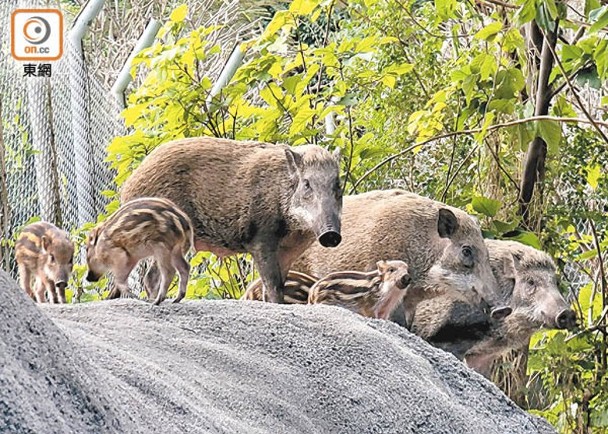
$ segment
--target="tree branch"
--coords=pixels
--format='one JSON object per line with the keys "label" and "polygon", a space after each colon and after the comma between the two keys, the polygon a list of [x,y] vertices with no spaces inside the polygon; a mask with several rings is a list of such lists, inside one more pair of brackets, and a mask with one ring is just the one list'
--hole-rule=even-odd
{"label": "tree branch", "polygon": [[[418,144],[413,145],[403,150],[384,159],[369,170],[353,184],[349,194],[353,194],[355,190],[361,183],[365,179],[377,170],[385,165],[417,148],[426,146],[435,141],[456,136],[475,134],[483,131],[483,128],[470,129],[446,133],[430,138]],[[565,123],[590,123],[589,119],[575,118],[565,118],[545,115],[541,115],[493,125],[486,128],[487,133],[501,128],[505,128],[524,124],[529,122],[547,120]],[[608,122],[594,120],[596,124],[604,126],[608,128]]]}

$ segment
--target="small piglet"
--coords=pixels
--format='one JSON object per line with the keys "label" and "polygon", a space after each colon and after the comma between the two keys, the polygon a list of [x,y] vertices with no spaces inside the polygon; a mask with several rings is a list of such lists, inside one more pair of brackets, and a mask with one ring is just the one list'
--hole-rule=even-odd
{"label": "small piglet", "polygon": [[[48,291],[50,300],[54,303],[66,303],[65,290],[71,274],[73,265],[74,245],[66,232],[47,222],[36,222],[25,227],[20,234],[16,242],[15,251],[22,287],[30,297],[40,303],[46,302],[45,291]],[[35,278],[34,291],[32,289],[32,278]]]}
{"label": "small piglet", "polygon": [[367,317],[384,319],[388,319],[397,306],[401,303],[411,280],[407,264],[401,260],[377,261],[377,269],[366,273],[353,271],[338,272],[332,273],[317,282],[310,290],[308,300],[310,304],[320,303],[340,306]]}
{"label": "small piglet", "polygon": [[[295,271],[289,271],[283,289],[285,298],[284,300],[285,304],[308,304],[309,291],[312,286],[316,283],[318,279],[306,274]],[[262,280],[259,278],[252,282],[247,288],[244,294],[241,298],[243,300],[249,300],[264,301],[263,286]]]}
{"label": "small piglet", "polygon": [[185,297],[190,268],[185,256],[193,245],[193,230],[189,217],[170,200],[158,198],[140,198],[125,203],[106,221],[93,229],[89,234],[87,242],[87,261],[89,269],[87,280],[95,282],[108,270],[112,271],[122,297],[130,296],[127,280],[130,273],[140,260],[153,256],[160,268],[160,289],[153,304],[158,305],[165,299],[168,290],[177,268],[180,278],[179,293],[174,303],[181,301]]}

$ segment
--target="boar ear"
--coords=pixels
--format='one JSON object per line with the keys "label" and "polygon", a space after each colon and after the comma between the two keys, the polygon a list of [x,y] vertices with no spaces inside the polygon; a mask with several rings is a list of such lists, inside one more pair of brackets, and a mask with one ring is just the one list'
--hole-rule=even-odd
{"label": "boar ear", "polygon": [[332,156],[335,161],[339,164],[340,164],[341,160],[341,151],[339,147],[336,147],[332,153]]}
{"label": "boar ear", "polygon": [[440,237],[445,238],[451,238],[459,228],[459,224],[457,219],[454,213],[450,210],[446,208],[440,208],[438,215],[438,223],[437,227],[438,231]]}
{"label": "boar ear", "polygon": [[503,261],[504,270],[503,270],[505,278],[515,280],[520,263],[518,256],[514,254],[508,254]]}
{"label": "boar ear", "polygon": [[96,245],[98,236],[99,228],[95,227],[97,228],[94,228],[90,231],[88,236],[89,240],[89,244],[92,246],[94,246]]}
{"label": "boar ear", "polygon": [[41,241],[42,249],[45,253],[48,252],[51,246],[52,242],[51,238],[48,237],[44,235],[41,237]]}
{"label": "boar ear", "polygon": [[382,272],[387,268],[386,265],[387,265],[386,262],[387,261],[381,260],[376,263],[377,269],[381,272]]}
{"label": "boar ear", "polygon": [[295,174],[300,173],[302,165],[302,155],[287,148],[285,151],[287,161],[290,173]]}
{"label": "boar ear", "polygon": [[497,320],[501,320],[505,318],[511,314],[512,312],[512,308],[508,306],[500,306],[502,307],[495,308],[491,311],[490,315],[492,319]]}

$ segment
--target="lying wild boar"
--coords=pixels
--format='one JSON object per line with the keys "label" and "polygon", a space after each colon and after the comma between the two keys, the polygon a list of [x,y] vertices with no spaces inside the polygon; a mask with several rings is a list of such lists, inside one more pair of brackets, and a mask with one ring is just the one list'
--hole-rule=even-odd
{"label": "lying wild boar", "polygon": [[[50,300],[54,303],[66,303],[65,290],[72,272],[74,249],[74,245],[67,233],[49,222],[37,222],[29,225],[24,228],[18,238],[15,247],[16,260],[18,265],[20,280],[23,288],[30,297],[40,303],[46,302],[45,291],[48,291]],[[35,278],[34,291],[32,289],[32,278]]]}
{"label": "lying wild boar", "polygon": [[308,300],[309,304],[324,304],[340,306],[366,317],[384,319],[389,319],[390,315],[401,302],[406,294],[406,289],[409,285],[411,280],[407,264],[399,260],[381,261],[377,262],[377,269],[366,273],[349,271],[331,273],[317,282],[310,288]]}
{"label": "lying wild boar", "polygon": [[412,277],[412,283],[403,302],[405,310],[397,309],[392,319],[403,325],[411,325],[416,307],[421,300],[432,296],[432,288],[445,285],[461,291],[475,290],[493,305],[493,296],[496,292],[496,282],[489,264],[488,252],[483,240],[480,228],[474,219],[462,211],[424,197],[400,190],[385,190],[345,197],[342,218],[343,241],[338,248],[330,250],[315,245],[308,249],[292,267],[292,269],[322,277],[331,272],[342,270],[370,271],[374,268],[377,261],[387,258],[397,258],[407,263]]}
{"label": "lying wild boar", "polygon": [[479,372],[487,374],[493,361],[508,350],[521,348],[527,345],[532,334],[542,328],[571,329],[576,328],[576,315],[559,292],[555,265],[550,256],[543,252],[517,242],[496,240],[486,240],[493,272],[497,279],[502,300],[513,309],[513,313],[487,337],[479,342],[466,353],[465,360],[467,364]]}
{"label": "lying wild boar", "polygon": [[[289,271],[284,286],[284,300],[285,304],[308,304],[309,291],[312,286],[316,283],[318,279],[303,273],[293,271]],[[263,287],[261,279],[258,278],[252,282],[247,288],[244,294],[241,298],[243,300],[248,300],[263,301]]]}
{"label": "lying wild boar", "polygon": [[180,277],[179,293],[174,303],[181,301],[186,294],[190,266],[185,256],[194,243],[192,225],[187,215],[168,199],[154,198],[140,198],[124,203],[110,218],[90,231],[87,241],[87,261],[89,269],[87,280],[95,282],[108,270],[113,271],[117,287],[123,297],[130,295],[127,280],[132,270],[143,258],[154,257],[159,267],[160,275],[160,289],[153,304],[158,305],[163,301],[177,269]]}
{"label": "lying wild boar", "polygon": [[341,242],[340,221],[342,198],[339,176],[338,155],[332,155],[321,147],[310,145],[294,147],[255,142],[243,142],[205,137],[172,141],[160,146],[148,155],[123,186],[121,196],[122,202],[144,196],[169,197],[192,219],[195,233],[195,248],[199,251],[209,251],[220,256],[243,252],[249,252],[253,257],[270,301],[283,302],[283,284],[292,263],[316,238],[323,247],[335,247]]}
{"label": "lying wild boar", "polygon": [[512,313],[512,308],[508,306],[503,306],[491,308],[487,302],[476,293],[467,293],[446,288],[436,288],[434,297],[422,301],[418,304],[414,321],[411,328],[412,332],[435,346],[451,353],[463,361],[467,352],[481,341],[497,333],[498,328],[502,326],[503,320]]}

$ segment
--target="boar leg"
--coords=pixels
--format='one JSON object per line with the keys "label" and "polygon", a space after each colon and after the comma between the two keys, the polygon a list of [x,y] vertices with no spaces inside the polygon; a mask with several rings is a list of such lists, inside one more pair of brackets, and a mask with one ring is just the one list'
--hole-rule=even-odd
{"label": "boar leg", "polygon": [[253,258],[263,283],[262,296],[262,301],[274,303],[284,303],[283,283],[284,283],[278,259],[278,256],[275,251],[270,251],[262,252],[258,251],[252,253]]}
{"label": "boar leg", "polygon": [[[161,277],[160,282],[160,286],[158,294],[153,304],[158,306],[165,299],[169,287],[175,275],[175,269],[172,264],[172,259],[169,255],[169,257],[164,257],[158,258],[157,263],[160,269]],[[180,282],[180,288],[181,286],[181,280]]]}
{"label": "boar leg", "polygon": [[18,269],[21,283],[23,288],[27,294],[31,299],[36,300],[34,293],[32,290],[31,279],[32,281],[32,274],[30,270],[23,264],[19,264]]}
{"label": "boar leg", "polygon": [[123,265],[119,267],[116,267],[112,270],[115,278],[116,286],[120,293],[120,298],[134,298],[134,295],[130,291],[128,285],[128,277],[138,261],[136,261],[124,252],[124,260],[116,260],[115,263]]}
{"label": "boar leg", "polygon": [[46,286],[49,297],[51,303],[56,304],[60,303],[59,302],[58,296],[55,285],[53,281],[47,280],[45,284]]}
{"label": "boar leg", "polygon": [[190,270],[190,266],[188,262],[184,257],[182,253],[181,248],[173,250],[172,264],[175,268],[179,274],[180,281],[179,286],[179,291],[177,296],[173,303],[178,303],[185,297],[186,293]]}
{"label": "boar leg", "polygon": [[45,295],[46,287],[43,280],[39,277],[38,276],[35,280],[34,288],[36,301],[39,303],[45,303],[46,299]]}
{"label": "boar leg", "polygon": [[158,288],[160,280],[160,272],[158,266],[155,261],[151,261],[147,270],[145,274],[143,283],[147,296],[148,301],[155,299],[158,293]]}

